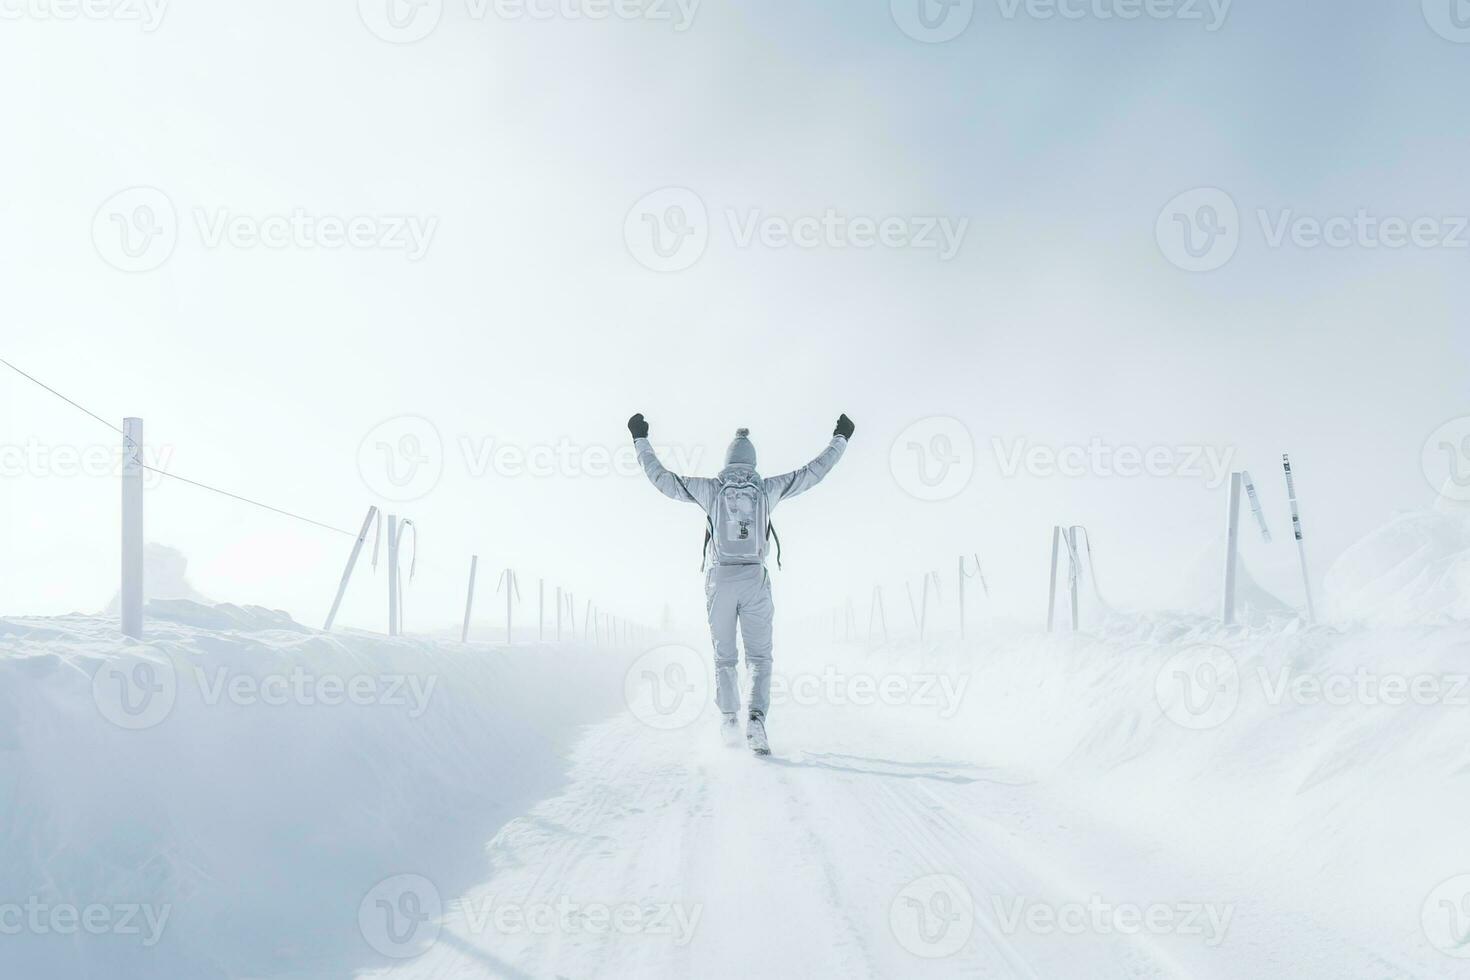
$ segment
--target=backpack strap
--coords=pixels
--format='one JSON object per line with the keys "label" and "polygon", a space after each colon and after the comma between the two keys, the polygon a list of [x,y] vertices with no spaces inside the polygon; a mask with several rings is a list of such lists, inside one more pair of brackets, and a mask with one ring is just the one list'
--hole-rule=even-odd
{"label": "backpack strap", "polygon": [[781,542],[779,536],[775,531],[773,523],[768,520],[767,539],[774,538],[776,546],[776,557],[778,565],[778,570],[783,570],[781,555]]}
{"label": "backpack strap", "polygon": [[[711,516],[706,512],[707,527],[702,547],[700,571],[705,571],[709,546],[712,539],[714,527]],[[699,502],[690,491],[682,478],[675,474],[670,473],[682,488],[690,501],[699,506]]]}

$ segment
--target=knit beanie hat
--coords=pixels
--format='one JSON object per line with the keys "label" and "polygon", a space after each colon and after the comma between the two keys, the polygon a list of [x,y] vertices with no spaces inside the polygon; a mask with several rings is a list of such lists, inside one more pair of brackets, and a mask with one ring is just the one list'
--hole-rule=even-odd
{"label": "knit beanie hat", "polygon": [[755,447],[749,439],[749,428],[738,428],[734,440],[730,443],[726,456],[726,465],[741,465],[755,467],[757,458]]}

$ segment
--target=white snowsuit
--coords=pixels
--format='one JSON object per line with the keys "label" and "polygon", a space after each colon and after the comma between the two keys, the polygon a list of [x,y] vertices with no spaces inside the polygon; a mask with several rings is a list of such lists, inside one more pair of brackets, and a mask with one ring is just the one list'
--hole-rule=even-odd
{"label": "white snowsuit", "polygon": [[[713,563],[707,572],[705,585],[708,620],[713,641],[716,669],[716,702],[722,713],[736,713],[740,707],[737,671],[736,624],[745,645],[746,662],[752,673],[750,710],[765,714],[769,709],[771,674],[773,605],[768,573],[764,565],[765,547],[754,561],[724,563],[711,551]],[[716,478],[677,477],[662,466],[647,438],[634,439],[639,461],[653,485],[669,498],[697,503],[713,521],[719,489],[730,480],[758,483],[765,495],[768,516],[780,501],[797,495],[819,484],[844,453],[848,439],[839,435],[810,463],[794,471],[763,480],[750,465],[727,465]]]}

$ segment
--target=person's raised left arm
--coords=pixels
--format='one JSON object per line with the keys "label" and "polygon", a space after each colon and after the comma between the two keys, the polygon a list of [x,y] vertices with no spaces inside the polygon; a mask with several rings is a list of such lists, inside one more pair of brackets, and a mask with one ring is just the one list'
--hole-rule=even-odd
{"label": "person's raised left arm", "polygon": [[843,413],[838,420],[831,442],[814,460],[797,470],[765,479],[764,488],[773,506],[780,501],[795,496],[812,488],[822,481],[842,456],[855,429],[854,423]]}

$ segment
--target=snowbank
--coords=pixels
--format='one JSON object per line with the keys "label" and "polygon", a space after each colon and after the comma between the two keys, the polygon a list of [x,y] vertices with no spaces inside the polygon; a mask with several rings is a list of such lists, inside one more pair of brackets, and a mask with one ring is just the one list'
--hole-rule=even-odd
{"label": "snowbank", "polygon": [[1470,525],[1459,512],[1422,511],[1401,515],[1346,550],[1330,569],[1324,581],[1329,616],[1340,621],[1400,624],[1470,619]]}
{"label": "snowbank", "polygon": [[[1166,608],[1199,617],[1216,618],[1221,614],[1224,557],[1226,548],[1224,535],[1220,535],[1182,570]],[[1238,555],[1236,569],[1236,616],[1238,622],[1255,626],[1292,619],[1298,615],[1296,610],[1261,585],[1251,572],[1244,557]]]}
{"label": "snowbank", "polygon": [[[1366,946],[1401,976],[1458,976],[1462,964],[1431,944],[1420,924],[1436,885],[1470,871],[1470,842],[1463,833],[1464,814],[1470,811],[1470,742],[1463,737],[1470,708],[1470,622],[1411,627],[1308,627],[1294,620],[1269,626],[1224,628],[1202,616],[1110,617],[1107,629],[1076,634],[992,636],[975,645],[849,651],[851,668],[885,676],[939,674],[966,693],[948,719],[932,711],[925,728],[912,731],[913,745],[946,746],[943,756],[1026,773],[1085,814],[1089,828],[1109,824],[1143,841],[1174,866],[1197,870],[1211,881],[1252,882],[1249,894],[1265,893],[1357,946]],[[1281,960],[1300,969],[1300,948]]]}
{"label": "snowbank", "polygon": [[[705,789],[732,808],[777,784],[779,791],[751,805],[767,838],[785,840],[781,801],[819,792],[813,778],[852,786],[829,811],[885,842],[870,853],[834,849],[855,880],[895,862],[883,822],[894,798],[882,785],[912,785],[902,813],[961,861],[988,859],[974,840],[955,833],[930,787],[951,787],[987,833],[1009,835],[1008,860],[1024,866],[1036,841],[1126,841],[1117,854],[1145,854],[1242,911],[1231,941],[1201,974],[1232,975],[1228,958],[1249,945],[1296,976],[1335,975],[1323,946],[1304,949],[1290,932],[1304,923],[1387,966],[1381,975],[1449,977],[1463,964],[1435,947],[1420,924],[1438,884],[1470,870],[1462,816],[1470,810],[1470,623],[1446,618],[1413,626],[1307,626],[1293,616],[1225,629],[1206,616],[1109,614],[1097,630],[1041,635],[989,625],[981,639],[867,647],[778,639],[772,726],[778,759],[733,781],[711,724],[666,733],[630,722],[623,700],[630,654],[534,645],[501,646],[313,631],[267,609],[175,601],[150,603],[147,643],[115,640],[111,621],[82,617],[0,620],[1,929],[9,908],[134,910],[138,930],[86,935],[34,928],[0,938],[0,976],[162,978],[372,975],[386,968],[358,931],[358,908],[379,882],[408,872],[431,879],[446,900],[511,881],[531,889],[562,872],[515,866],[528,852],[604,856],[633,845],[605,834],[694,834],[645,811],[660,799],[595,738],[576,746],[590,790],[558,801],[573,744],[588,725],[620,714],[626,752],[652,752],[643,769],[666,781],[664,799],[687,799],[689,827],[710,828]],[[628,869],[657,894],[685,883],[681,856],[709,853],[696,834]],[[717,862],[693,894],[723,902],[744,858]],[[1396,540],[1419,569],[1457,554],[1424,547],[1411,522]],[[818,822],[789,854],[822,854],[833,829]],[[1382,595],[1429,594],[1416,572]],[[1009,811],[986,809],[1022,788],[1029,806]],[[530,852],[502,846],[509,837],[551,842]],[[739,812],[724,815],[726,832],[746,831]],[[888,908],[885,891],[853,914]],[[1130,871],[1098,851],[1108,874]],[[584,802],[617,797],[605,814]],[[614,881],[608,894],[641,895]]]}
{"label": "snowbank", "polygon": [[[621,707],[623,659],[610,651],[535,646],[508,648],[309,630],[268,609],[176,601],[150,603],[147,642],[118,641],[111,621],[84,617],[0,620],[0,816],[6,839],[0,850],[0,903],[29,918],[21,934],[0,936],[0,977],[212,978],[278,975],[284,963],[319,976],[347,976],[345,965],[375,965],[357,929],[358,904],[374,883],[405,868],[424,870],[451,889],[472,873],[466,865],[502,823],[557,787],[568,749],[582,728]],[[97,936],[68,918],[92,908]]]}
{"label": "snowbank", "polygon": [[[188,560],[184,554],[176,549],[150,541],[145,547],[144,560],[144,592],[147,600],[182,600],[201,605],[211,605],[213,601],[196,590],[188,580],[187,575]],[[107,617],[115,617],[120,607],[120,597],[116,594],[100,615]]]}

